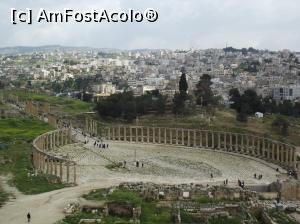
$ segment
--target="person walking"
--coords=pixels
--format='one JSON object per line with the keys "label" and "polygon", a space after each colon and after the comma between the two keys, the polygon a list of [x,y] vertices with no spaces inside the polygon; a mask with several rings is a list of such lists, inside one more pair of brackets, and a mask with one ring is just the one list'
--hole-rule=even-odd
{"label": "person walking", "polygon": [[27,219],[29,224],[31,220],[31,215],[29,211],[27,214]]}

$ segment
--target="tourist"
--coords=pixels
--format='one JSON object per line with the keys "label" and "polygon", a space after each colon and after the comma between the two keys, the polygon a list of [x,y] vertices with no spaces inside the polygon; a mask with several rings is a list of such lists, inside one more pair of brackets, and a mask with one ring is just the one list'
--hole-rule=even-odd
{"label": "tourist", "polygon": [[228,179],[226,179],[226,185],[228,185]]}
{"label": "tourist", "polygon": [[241,187],[244,188],[244,184],[245,185],[243,180],[241,183]]}
{"label": "tourist", "polygon": [[254,175],[255,180],[257,177],[256,172]]}
{"label": "tourist", "polygon": [[213,178],[213,174],[211,172],[211,178]]}
{"label": "tourist", "polygon": [[27,214],[27,219],[29,224],[31,220],[31,215],[29,211]]}

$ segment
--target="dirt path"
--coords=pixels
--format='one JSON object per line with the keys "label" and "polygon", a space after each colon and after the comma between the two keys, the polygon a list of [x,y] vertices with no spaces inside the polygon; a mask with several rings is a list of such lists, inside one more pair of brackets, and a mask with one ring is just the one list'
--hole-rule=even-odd
{"label": "dirt path", "polygon": [[54,191],[36,195],[26,195],[18,194],[16,199],[11,200],[7,203],[0,210],[0,224],[23,224],[27,223],[26,216],[27,212],[30,211],[32,216],[32,220],[31,224],[53,224],[58,221],[64,218],[63,208],[69,203],[74,202],[78,202],[80,195],[86,193],[95,188],[107,187],[118,184],[120,181],[110,181],[105,180],[101,181],[97,181],[97,182],[70,188],[66,188]]}

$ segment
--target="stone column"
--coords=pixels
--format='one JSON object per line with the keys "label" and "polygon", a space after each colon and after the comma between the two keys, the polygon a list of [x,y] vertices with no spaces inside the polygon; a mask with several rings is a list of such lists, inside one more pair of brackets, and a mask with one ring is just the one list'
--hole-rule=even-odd
{"label": "stone column", "polygon": [[221,149],[221,135],[219,131],[218,134],[218,149]]}
{"label": "stone column", "polygon": [[69,164],[70,166],[69,161],[66,163],[67,167],[67,183],[69,183],[69,177],[70,175],[69,170],[70,172],[69,166]]}
{"label": "stone column", "polygon": [[262,141],[262,148],[263,158],[265,158],[265,148],[266,150],[265,142],[265,138],[263,138]]}
{"label": "stone column", "polygon": [[252,140],[251,153],[252,156],[256,154],[255,149],[255,137],[253,136],[251,136]]}
{"label": "stone column", "polygon": [[75,185],[76,181],[76,165],[74,162],[73,167],[73,172],[74,178],[73,176],[74,183]]}
{"label": "stone column", "polygon": [[279,163],[280,161],[280,146],[278,142],[277,145],[277,153],[276,158]]}
{"label": "stone column", "polygon": [[281,144],[281,148],[280,146],[281,150],[281,163],[284,163],[284,145]]}
{"label": "stone column", "polygon": [[121,141],[121,128],[119,124],[118,129],[118,140]]}
{"label": "stone column", "polygon": [[111,140],[110,127],[106,130],[108,130],[108,140]]}
{"label": "stone column", "polygon": [[53,164],[53,158],[51,158],[50,161],[50,174],[53,175],[53,167],[54,169]]}
{"label": "stone column", "polygon": [[60,171],[60,177],[62,183],[63,181],[63,170],[62,161],[59,161],[59,163],[60,169],[59,167]]}
{"label": "stone column", "polygon": [[47,165],[46,170],[46,174],[49,174],[50,169],[49,168],[49,164],[50,166],[49,162],[49,158],[47,155],[46,160],[46,167]]}
{"label": "stone column", "polygon": [[135,138],[135,142],[138,142],[138,136],[139,138],[138,133],[138,128],[136,126],[135,131],[136,137]]}
{"label": "stone column", "polygon": [[64,141],[65,141],[64,145],[66,145],[68,140],[67,137],[67,133],[65,129],[64,134]]}
{"label": "stone column", "polygon": [[149,144],[150,140],[150,130],[148,126],[147,128],[147,141]]}
{"label": "stone column", "polygon": [[176,140],[175,138],[176,142],[176,145],[178,145],[178,129],[176,127],[175,131],[176,129]]}
{"label": "stone column", "polygon": [[153,133],[153,137],[152,142],[155,143],[156,141],[155,136],[156,138],[155,133],[155,127],[152,128],[153,132],[152,135]]}
{"label": "stone column", "polygon": [[289,154],[289,165],[292,169],[293,167],[293,149],[291,146],[289,149],[290,156]]}
{"label": "stone column", "polygon": [[125,125],[123,128],[124,140],[126,143],[127,139],[127,135],[126,131],[127,127]]}
{"label": "stone column", "polygon": [[205,131],[206,144],[206,148],[210,147],[209,146],[208,137],[208,131]]}
{"label": "stone column", "polygon": [[196,130],[193,130],[193,146],[196,147],[197,146],[196,143]]}
{"label": "stone column", "polygon": [[200,147],[203,147],[203,133],[200,129],[199,135],[200,133]]}
{"label": "stone column", "polygon": [[56,177],[57,175],[57,160],[55,158],[54,165],[54,173]]}
{"label": "stone column", "polygon": [[144,127],[141,127],[141,139],[142,137],[141,141],[143,144],[144,140],[144,130],[143,132]]}
{"label": "stone column", "polygon": [[52,135],[53,147],[54,149],[56,146],[56,131],[54,131]]}
{"label": "stone column", "polygon": [[115,131],[115,127],[112,127],[112,140],[115,141],[116,140]]}
{"label": "stone column", "polygon": [[226,132],[222,133],[224,134],[224,147],[223,147],[226,152],[227,150],[227,133]]}
{"label": "stone column", "polygon": [[291,163],[292,163],[291,166],[295,171],[296,169],[297,157],[296,153],[296,149],[293,147],[292,146],[292,150]]}
{"label": "stone column", "polygon": [[215,148],[214,141],[215,143],[214,138],[214,133],[212,130],[211,135],[211,141],[212,139],[211,146],[213,150]]}
{"label": "stone column", "polygon": [[272,144],[272,160],[275,161],[275,145],[273,141]]}
{"label": "stone column", "polygon": [[285,162],[288,167],[289,165],[289,156],[290,152],[289,151],[289,147],[286,146],[285,149],[286,156],[285,157]]}
{"label": "stone column", "polygon": [[188,137],[187,142],[187,146],[190,147],[190,130],[187,130]]}
{"label": "stone column", "polygon": [[173,144],[173,129],[171,128],[169,129],[170,133],[170,144]]}
{"label": "stone column", "polygon": [[181,144],[184,145],[185,145],[184,135],[185,133],[184,134],[185,130],[183,129],[181,129],[181,137],[182,141]]}
{"label": "stone column", "polygon": [[158,131],[158,142],[160,145],[161,141],[161,128],[159,126]]}
{"label": "stone column", "polygon": [[129,127],[130,131],[130,142],[132,142],[132,127],[131,126]]}
{"label": "stone column", "polygon": [[241,152],[244,153],[245,153],[244,142],[244,135],[243,134],[239,135],[241,136]]}
{"label": "stone column", "polygon": [[164,144],[167,144],[167,130],[168,129],[164,128]]}
{"label": "stone column", "polygon": [[231,152],[233,148],[232,147],[232,133],[230,133],[230,148],[229,146],[230,150]]}
{"label": "stone column", "polygon": [[267,141],[267,159],[270,160],[271,160],[271,144],[269,138]]}
{"label": "stone column", "polygon": [[235,137],[235,152],[238,152],[238,135],[236,132]]}

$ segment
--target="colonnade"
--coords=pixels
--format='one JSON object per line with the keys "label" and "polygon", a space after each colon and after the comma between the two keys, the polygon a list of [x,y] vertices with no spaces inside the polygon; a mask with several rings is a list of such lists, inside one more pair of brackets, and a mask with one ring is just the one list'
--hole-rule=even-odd
{"label": "colonnade", "polygon": [[49,154],[54,148],[64,146],[64,145],[73,143],[71,132],[70,128],[66,129],[62,129],[49,132],[43,134],[37,137],[33,142],[33,150],[32,159],[35,169],[44,174],[50,175],[54,175],[60,179],[62,183],[76,183],[76,163],[68,159],[62,158]]}
{"label": "colonnade", "polygon": [[117,141],[136,142],[156,144],[177,145],[199,148],[204,148],[216,150],[219,150],[247,155],[265,160],[279,165],[285,168],[295,169],[297,161],[296,154],[296,148],[292,145],[287,144],[267,138],[248,134],[215,131],[209,130],[187,129],[176,128],[154,127],[132,126],[118,126],[106,128],[105,137],[109,140]]}

